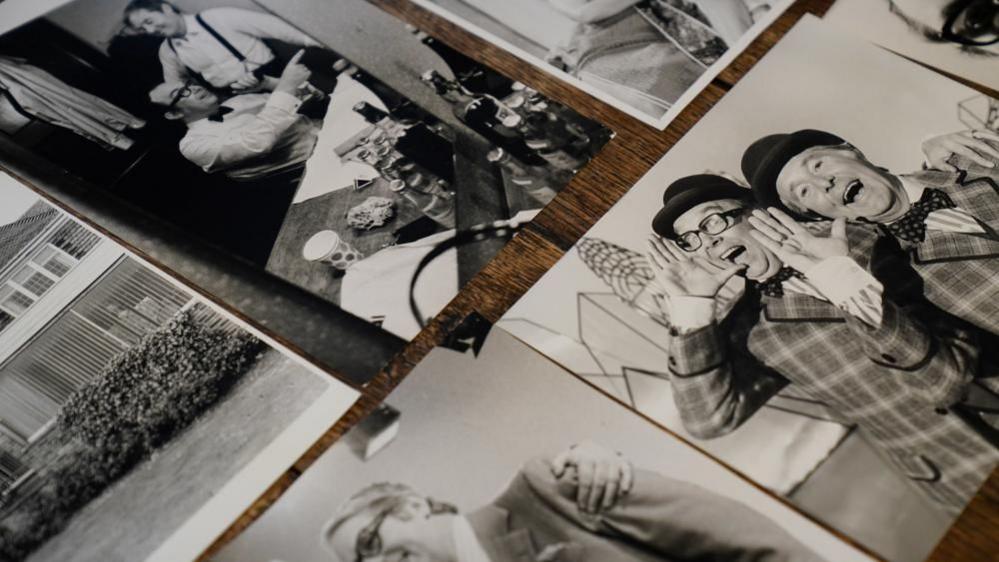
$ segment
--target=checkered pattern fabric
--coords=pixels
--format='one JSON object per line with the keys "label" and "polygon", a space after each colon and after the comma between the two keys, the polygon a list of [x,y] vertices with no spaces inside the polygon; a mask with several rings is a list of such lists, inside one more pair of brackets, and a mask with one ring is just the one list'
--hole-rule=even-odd
{"label": "checkered pattern fabric", "polygon": [[[972,377],[978,358],[976,333],[920,301],[899,304],[885,298],[883,322],[875,329],[832,305],[806,295],[788,292],[781,298],[763,296],[751,289],[725,320],[689,334],[675,333],[671,340],[669,364],[675,399],[686,427],[695,436],[709,438],[733,431],[786,384],[794,383],[802,392],[834,409],[845,420],[857,425],[896,467],[931,498],[954,514],[964,507],[999,460],[999,451],[946,407],[960,400]],[[860,224],[848,229],[853,257],[866,267],[881,260],[881,256],[870,257],[878,238],[876,230]]]}
{"label": "checkered pattern fabric", "polygon": [[948,173],[930,170],[908,176],[925,186],[944,191],[958,208],[972,215],[982,228],[980,233],[962,232],[950,232],[927,228],[924,241],[917,243],[900,240],[903,247],[909,250],[913,267],[924,281],[926,298],[941,309],[994,334],[999,334],[999,205],[999,170],[984,167],[956,158],[953,163],[966,171],[958,173]]}

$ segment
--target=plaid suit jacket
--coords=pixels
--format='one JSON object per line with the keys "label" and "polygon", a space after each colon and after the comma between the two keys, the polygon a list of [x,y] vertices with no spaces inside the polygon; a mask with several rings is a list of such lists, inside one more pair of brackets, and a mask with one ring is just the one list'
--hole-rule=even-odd
{"label": "plaid suit jacket", "polygon": [[957,173],[928,170],[907,176],[923,186],[939,189],[947,193],[956,205],[976,218],[986,232],[982,234],[950,233],[927,229],[924,241],[918,244],[899,242],[909,251],[912,265],[924,281],[926,298],[944,310],[989,332],[999,335],[999,216],[999,170],[980,166],[962,158],[953,158],[952,163],[964,171]]}
{"label": "plaid suit jacket", "polygon": [[[792,383],[806,394],[836,411],[846,422],[857,425],[902,474],[943,507],[955,513],[961,511],[999,460],[999,451],[946,407],[961,399],[975,373],[978,356],[976,333],[961,321],[940,313],[919,301],[891,301],[893,284],[882,277],[886,290],[883,325],[873,329],[826,302],[789,291],[781,298],[761,296],[752,286],[722,324],[714,323],[686,335],[674,331],[670,344],[669,368],[675,399],[686,428],[697,437],[710,438],[732,432],[786,384]],[[852,224],[848,230],[853,258],[869,269],[881,261],[874,250],[879,238],[876,227]]]}
{"label": "plaid suit jacket", "polygon": [[494,562],[661,562],[697,560],[722,560],[736,562],[822,562],[820,558],[770,520],[741,504],[690,484],[670,479],[654,472],[635,469],[632,489],[610,509],[598,515],[580,513],[575,500],[576,483],[574,477],[554,478],[547,459],[536,459],[527,463],[498,498],[491,504],[469,514],[467,518],[480,544]]}

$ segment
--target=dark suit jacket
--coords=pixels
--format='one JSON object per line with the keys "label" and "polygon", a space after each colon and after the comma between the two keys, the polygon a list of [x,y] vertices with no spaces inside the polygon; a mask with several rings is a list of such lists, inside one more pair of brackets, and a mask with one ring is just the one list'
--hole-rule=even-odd
{"label": "dark suit jacket", "polygon": [[543,559],[552,562],[670,562],[674,561],[779,562],[818,562],[822,560],[764,516],[738,503],[689,484],[671,480],[653,472],[635,470],[633,489],[607,512],[600,515],[584,515],[576,508],[574,475],[556,480],[546,459],[535,459],[526,465],[501,495],[490,505],[470,514],[468,519],[479,541],[493,562],[537,562],[543,550],[551,553]]}

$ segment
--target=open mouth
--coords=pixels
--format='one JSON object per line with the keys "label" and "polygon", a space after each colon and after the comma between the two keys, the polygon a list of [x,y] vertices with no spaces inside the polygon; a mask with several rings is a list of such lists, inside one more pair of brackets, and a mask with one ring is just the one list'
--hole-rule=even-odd
{"label": "open mouth", "polygon": [[731,262],[732,264],[736,263],[735,260],[746,252],[746,246],[735,246],[726,251],[720,255],[720,259]]}
{"label": "open mouth", "polygon": [[854,180],[848,184],[845,190],[844,189],[842,200],[845,205],[849,205],[855,202],[864,192],[864,184],[858,180]]}

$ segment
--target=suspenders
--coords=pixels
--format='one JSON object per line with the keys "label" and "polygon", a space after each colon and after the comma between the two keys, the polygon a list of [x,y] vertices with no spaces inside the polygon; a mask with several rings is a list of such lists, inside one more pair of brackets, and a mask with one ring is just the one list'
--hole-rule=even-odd
{"label": "suspenders", "polygon": [[[241,52],[233,45],[221,34],[204,20],[200,14],[196,14],[195,19],[205,30],[240,62],[244,62],[247,60],[245,55]],[[201,74],[184,65],[192,76],[196,76],[203,84],[208,84]],[[172,39],[167,38],[167,44],[177,57],[182,60],[177,51]]]}

